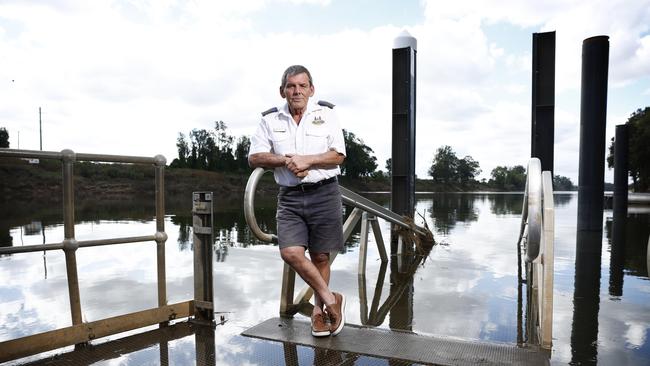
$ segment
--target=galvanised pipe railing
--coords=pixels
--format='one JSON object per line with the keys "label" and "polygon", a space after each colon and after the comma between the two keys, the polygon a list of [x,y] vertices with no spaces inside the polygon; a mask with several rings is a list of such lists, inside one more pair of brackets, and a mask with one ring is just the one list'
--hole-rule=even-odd
{"label": "galvanised pipe railing", "polygon": [[528,293],[528,305],[535,307],[530,313],[532,317],[529,321],[529,330],[536,333],[536,339],[541,347],[545,349],[551,349],[552,345],[554,267],[554,203],[552,175],[550,171],[542,171],[539,158],[531,158],[528,165],[526,186],[523,205],[521,227],[517,245],[518,254],[521,253],[521,244],[525,243],[526,259],[526,273]]}
{"label": "galvanised pipe railing", "polygon": [[[151,241],[155,241],[157,245],[157,263],[158,305],[163,306],[167,305],[166,290],[165,259],[165,243],[167,239],[167,235],[164,230],[164,172],[166,161],[165,156],[146,157],[98,154],[76,153],[68,149],[62,150],[61,152],[7,149],[0,149],[0,157],[17,158],[32,158],[58,160],[62,161],[63,189],[63,200],[64,240],[60,243],[14,247],[0,248],[0,254],[10,254],[63,249],[65,255],[72,323],[77,325],[82,323],[79,288],[76,259],[76,250],[81,247],[87,247],[118,244]],[[74,163],[78,161],[105,162],[154,165],[155,173],[156,232],[152,235],[80,241],[75,240],[74,203]]]}

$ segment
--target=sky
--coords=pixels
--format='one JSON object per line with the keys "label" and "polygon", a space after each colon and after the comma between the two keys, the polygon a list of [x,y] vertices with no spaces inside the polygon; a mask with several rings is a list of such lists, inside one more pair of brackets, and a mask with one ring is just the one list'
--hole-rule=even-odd
{"label": "sky", "polygon": [[[391,155],[391,67],[393,41],[404,29],[417,39],[416,175],[424,179],[437,148],[449,144],[460,158],[469,155],[479,162],[485,179],[496,166],[526,165],[530,154],[532,32],[556,31],[555,173],[578,181],[580,115],[581,48],[584,39],[599,35],[610,36],[607,143],[614,134],[615,125],[625,123],[633,111],[650,105],[650,0],[561,0],[539,1],[502,0],[450,1],[331,0],[147,1],[36,1],[0,0],[0,125],[9,131],[11,148],[39,150],[39,106],[42,110],[43,150],[145,156],[164,155],[170,163],[177,155],[175,143],[179,133],[187,134],[193,129],[213,129],[215,121],[225,121],[232,136],[252,135],[264,110],[284,104],[278,92],[282,71],[291,64],[303,64],[311,70],[316,90],[315,98],[335,103],[341,124],[374,150],[380,170]],[[606,170],[606,181],[612,181],[613,170]]]}

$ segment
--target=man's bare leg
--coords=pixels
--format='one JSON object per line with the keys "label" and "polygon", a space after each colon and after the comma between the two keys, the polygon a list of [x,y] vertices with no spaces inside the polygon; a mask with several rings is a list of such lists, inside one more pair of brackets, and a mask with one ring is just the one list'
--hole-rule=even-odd
{"label": "man's bare leg", "polygon": [[[316,296],[327,305],[334,304],[336,300],[333,294],[328,288],[328,284],[319,270],[314,263],[305,257],[305,248],[301,246],[292,246],[280,249],[282,259],[293,268],[304,281],[313,289]],[[327,280],[329,280],[329,261],[327,268]]]}
{"label": "man's bare leg", "polygon": [[[330,276],[330,272],[329,253],[313,253],[311,252],[309,253],[311,261],[318,270],[326,284],[329,285]],[[312,314],[323,313],[324,303],[319,295],[315,292],[315,305]]]}

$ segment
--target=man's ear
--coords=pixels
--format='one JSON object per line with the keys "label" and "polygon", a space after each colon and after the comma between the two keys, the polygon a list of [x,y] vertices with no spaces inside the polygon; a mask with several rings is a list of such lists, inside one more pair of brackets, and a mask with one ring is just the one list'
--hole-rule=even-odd
{"label": "man's ear", "polygon": [[285,89],[281,86],[280,85],[279,91],[282,98],[285,99],[286,97],[286,95],[283,89]]}
{"label": "man's ear", "polygon": [[312,97],[314,95],[315,91],[315,89],[313,85],[310,85],[310,92],[309,97]]}

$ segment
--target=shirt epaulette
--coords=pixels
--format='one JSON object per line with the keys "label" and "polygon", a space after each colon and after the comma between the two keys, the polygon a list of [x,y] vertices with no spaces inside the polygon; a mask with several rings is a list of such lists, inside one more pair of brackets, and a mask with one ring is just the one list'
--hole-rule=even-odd
{"label": "shirt epaulette", "polygon": [[278,112],[278,108],[276,107],[272,107],[274,108],[271,108],[261,113],[263,117],[271,113]]}
{"label": "shirt epaulette", "polygon": [[321,100],[320,99],[317,103],[318,105],[327,107],[331,109],[333,109],[335,105],[329,102]]}

